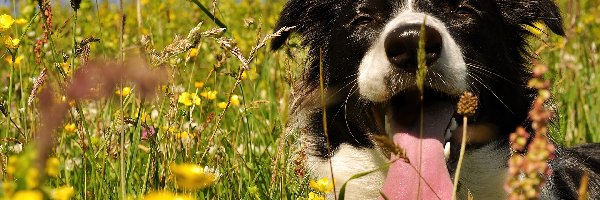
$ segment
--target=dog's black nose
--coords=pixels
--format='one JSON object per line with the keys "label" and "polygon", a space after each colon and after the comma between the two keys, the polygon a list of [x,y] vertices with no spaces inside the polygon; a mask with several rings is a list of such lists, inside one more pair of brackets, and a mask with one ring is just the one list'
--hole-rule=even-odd
{"label": "dog's black nose", "polygon": [[[420,34],[422,25],[420,24],[413,24],[409,25],[404,25],[397,28],[389,33],[385,40],[385,44],[384,45],[389,61],[398,67],[413,70],[417,68],[417,57],[419,45]],[[425,42],[426,62],[428,65],[436,61],[440,56],[442,49],[443,42],[440,33],[435,29],[425,25]]]}

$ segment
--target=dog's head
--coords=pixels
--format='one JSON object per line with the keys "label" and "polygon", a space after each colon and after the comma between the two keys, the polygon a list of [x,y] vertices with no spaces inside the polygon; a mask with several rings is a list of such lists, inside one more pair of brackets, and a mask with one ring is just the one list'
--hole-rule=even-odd
{"label": "dog's head", "polygon": [[[559,9],[552,0],[289,0],[280,16],[277,28],[296,26],[294,30],[302,36],[304,45],[308,46],[311,62],[295,88],[296,100],[292,103],[294,113],[304,113],[303,130],[312,134],[314,155],[325,157],[334,155],[322,145],[323,137],[320,104],[313,98],[318,97],[321,68],[327,91],[328,123],[330,144],[333,151],[341,144],[346,143],[359,147],[372,147],[369,135],[386,132],[390,134],[413,132],[418,129],[419,116],[423,113],[426,136],[437,139],[443,144],[450,138],[445,136],[451,126],[457,97],[464,91],[471,91],[479,96],[481,103],[479,111],[471,122],[473,126],[481,125],[488,135],[479,141],[472,141],[474,145],[495,140],[506,140],[507,136],[516,126],[525,122],[533,91],[525,85],[530,73],[528,68],[530,55],[527,43],[528,36],[533,35],[528,31],[538,23],[543,23],[554,33],[564,35]],[[423,94],[416,89],[418,60],[417,55],[421,35],[425,36],[424,51],[428,70],[424,80],[425,90]],[[283,45],[290,33],[285,33],[272,42],[272,47],[276,49]]]}

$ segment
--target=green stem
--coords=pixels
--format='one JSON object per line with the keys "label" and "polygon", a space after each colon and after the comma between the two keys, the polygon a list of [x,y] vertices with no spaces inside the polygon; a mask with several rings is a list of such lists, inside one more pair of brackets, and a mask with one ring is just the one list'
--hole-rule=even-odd
{"label": "green stem", "polygon": [[467,117],[464,117],[463,122],[463,130],[461,146],[459,158],[456,169],[456,173],[455,174],[453,187],[452,200],[455,200],[456,198],[458,187],[458,182],[460,177],[461,169],[463,161],[466,145],[467,131]]}
{"label": "green stem", "polygon": [[[120,130],[120,187],[121,199],[126,199],[126,176],[125,172],[126,168],[125,164],[125,141],[126,139],[125,134],[124,125],[121,125]],[[123,0],[119,0],[120,6],[120,33],[119,44],[120,48],[119,50],[120,60],[122,64],[124,60],[123,44],[124,40],[124,26],[123,17],[124,15]],[[124,120],[123,112],[124,114],[123,105],[123,97],[121,94],[120,101],[121,119],[119,120]],[[123,84],[121,83],[119,88],[123,88]]]}
{"label": "green stem", "polygon": [[16,58],[15,57],[16,53],[16,49],[14,53],[10,50],[9,51],[10,55],[11,53],[12,58],[12,62],[10,70],[9,79],[8,97],[6,109],[7,110],[7,114],[6,119],[7,119],[6,126],[5,138],[7,138],[9,137],[10,129],[11,110],[12,106],[11,105],[12,97],[13,79],[15,63]]}
{"label": "green stem", "polygon": [[227,27],[227,26],[216,17],[201,3],[197,0],[190,0],[199,7],[202,12],[206,15],[216,24],[221,28],[225,28],[226,30],[223,31],[227,31]]}
{"label": "green stem", "polygon": [[[70,67],[71,74],[73,74],[75,70],[75,60],[77,47],[76,34],[76,29],[77,25],[78,13],[76,9],[74,12],[74,18],[72,34],[73,43],[71,60]],[[74,76],[71,76],[71,80],[72,78]]]}

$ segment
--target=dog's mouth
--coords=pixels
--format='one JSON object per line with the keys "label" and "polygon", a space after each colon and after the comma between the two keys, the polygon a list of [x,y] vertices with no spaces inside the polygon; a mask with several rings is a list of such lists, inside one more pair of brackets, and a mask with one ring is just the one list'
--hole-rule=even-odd
{"label": "dog's mouth", "polygon": [[384,130],[392,139],[395,144],[404,150],[404,155],[392,155],[393,160],[397,159],[388,170],[388,175],[382,191],[389,199],[450,199],[452,191],[452,184],[446,164],[444,153],[444,145],[451,136],[451,132],[457,127],[454,119],[456,98],[442,93],[426,90],[423,95],[416,89],[410,89],[397,94],[388,101],[374,106],[373,112],[380,130]]}

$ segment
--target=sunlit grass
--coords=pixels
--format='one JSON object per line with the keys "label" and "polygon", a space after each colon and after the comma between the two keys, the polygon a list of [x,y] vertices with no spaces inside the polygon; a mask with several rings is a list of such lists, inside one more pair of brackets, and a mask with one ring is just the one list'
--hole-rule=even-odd
{"label": "sunlit grass", "polygon": [[[65,1],[51,1],[52,8],[41,12],[37,1],[9,1],[0,8],[0,64],[0,157],[2,173],[2,188],[0,196],[17,198],[21,195],[34,198],[42,194],[44,198],[65,199],[123,199],[121,188],[125,188],[126,198],[141,199],[187,198],[194,199],[319,199],[329,192],[325,180],[316,181],[324,187],[311,188],[303,168],[296,132],[286,129],[288,100],[292,83],[305,64],[305,50],[298,47],[298,38],[294,38],[284,50],[273,52],[259,44],[272,30],[284,1],[218,1],[216,7],[209,1],[200,1],[228,27],[224,32],[200,38],[198,44],[157,61],[152,59],[151,50],[162,51],[175,41],[185,38],[198,23],[203,22],[198,31],[203,32],[218,28],[193,2],[182,0],[153,1],[141,0],[139,13],[136,4],[126,0],[122,9],[126,16],[123,24],[119,4],[106,1],[83,0],[75,18],[71,5]],[[554,83],[554,100],[558,108],[560,121],[554,133],[556,140],[568,145],[591,141],[599,142],[600,100],[597,44],[600,40],[600,6],[594,1],[582,1],[570,11],[566,9],[567,38],[540,36],[547,42],[534,45],[542,61],[551,67],[549,77]],[[104,61],[120,62],[121,52],[130,63],[141,63],[136,58],[142,55],[144,65],[155,71],[162,67],[168,70],[168,80],[156,87],[148,88],[138,82],[123,80],[108,92],[93,98],[74,98],[72,94],[65,94],[70,82],[77,78],[76,72],[87,62]],[[50,130],[44,125],[42,91],[51,87],[58,92],[47,97],[66,107],[65,119]],[[153,96],[145,97],[148,91],[157,91]],[[243,64],[239,56],[252,61]],[[573,12],[579,12],[576,18],[572,20]],[[568,8],[566,0],[561,6]],[[150,76],[145,81],[154,81]],[[238,55],[232,54],[238,48]]]}

